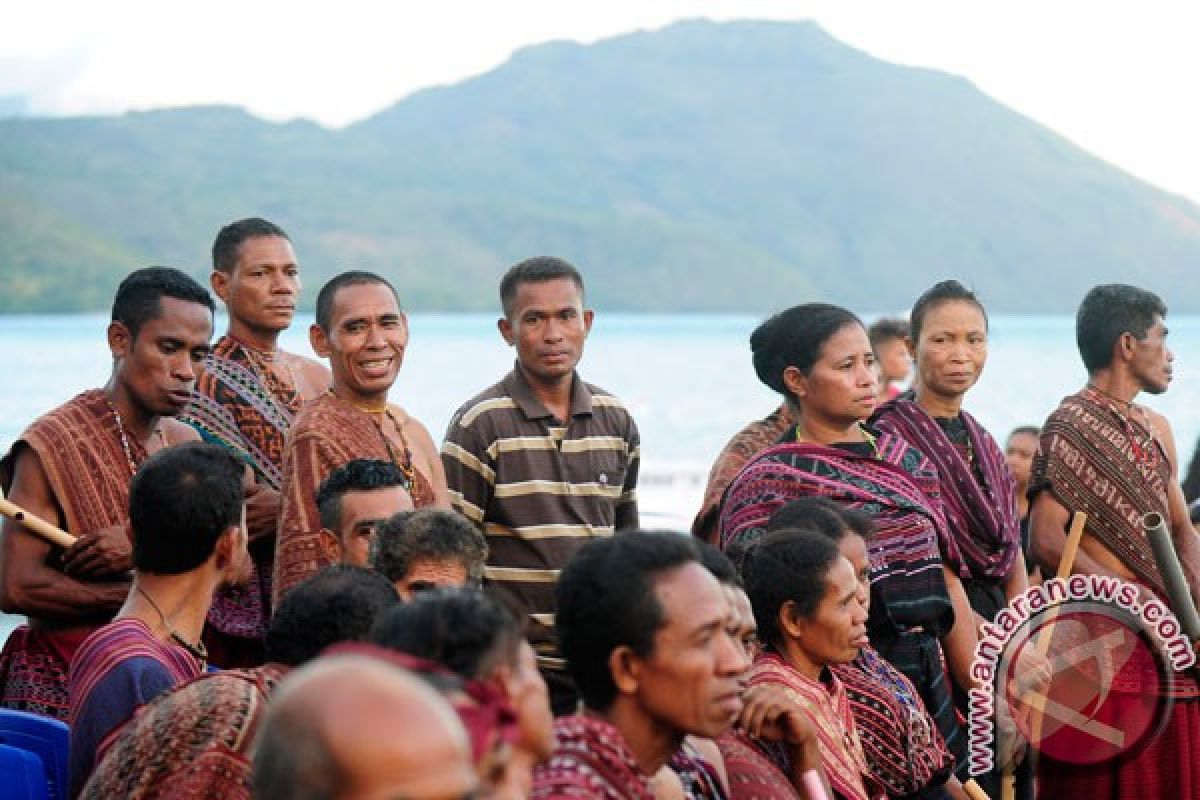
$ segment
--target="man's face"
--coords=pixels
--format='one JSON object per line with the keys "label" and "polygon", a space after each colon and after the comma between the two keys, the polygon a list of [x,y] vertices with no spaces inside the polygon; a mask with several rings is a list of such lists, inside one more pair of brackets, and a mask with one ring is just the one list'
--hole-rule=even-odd
{"label": "man's face", "polygon": [[757,636],[757,626],[750,601],[746,593],[743,589],[733,586],[724,586],[723,588],[730,605],[731,615],[731,632],[735,639],[741,646],[747,658],[752,662],[757,655],[759,650],[759,644]]}
{"label": "man's face", "polygon": [[667,573],[656,581],[655,592],[664,612],[665,622],[655,635],[653,652],[645,659],[637,658],[637,699],[641,709],[653,722],[675,734],[692,734],[713,739],[728,729],[742,709],[743,674],[751,662],[730,631],[730,604],[721,586],[711,574],[696,562]]}
{"label": "man's face", "polygon": [[394,584],[403,602],[410,600],[419,592],[440,588],[457,588],[466,586],[468,582],[468,570],[461,561],[437,559],[417,559],[412,563],[404,576]]}
{"label": "man's face", "polygon": [[1021,432],[1010,436],[1005,451],[1006,460],[1017,482],[1019,488],[1028,487],[1031,477],[1032,465],[1039,444],[1038,438],[1031,433]]}
{"label": "man's face", "polygon": [[275,335],[289,327],[292,321],[301,284],[291,243],[285,238],[277,236],[258,236],[246,240],[239,246],[237,262],[230,273],[215,271],[212,277],[213,289],[227,307],[229,315],[254,332]]}
{"label": "man's face", "polygon": [[519,642],[517,662],[513,675],[506,688],[509,700],[517,715],[520,735],[518,745],[532,755],[537,763],[547,760],[552,754],[555,743],[552,714],[547,687],[537,666],[536,655],[527,641]]}
{"label": "man's face", "polygon": [[212,315],[204,305],[169,297],[161,297],[157,317],[144,323],[135,338],[119,321],[110,324],[108,333],[110,348],[117,362],[118,380],[129,392],[133,400],[149,413],[164,416],[176,416],[189,404],[196,379],[196,370],[209,354],[212,331]]}
{"label": "man's face", "polygon": [[391,289],[384,284],[372,283],[342,287],[334,294],[328,334],[315,325],[311,331],[312,346],[318,354],[329,359],[335,389],[349,400],[373,405],[384,399],[397,377],[408,340],[407,322]]}
{"label": "man's face", "polygon": [[379,524],[399,511],[410,510],[414,507],[410,493],[400,485],[368,490],[351,490],[342,495],[341,527],[337,534],[341,547],[341,562],[360,566],[368,566],[370,545]]}
{"label": "man's face", "polygon": [[1172,378],[1174,354],[1167,348],[1166,341],[1168,330],[1161,316],[1156,315],[1154,322],[1143,339],[1133,339],[1133,358],[1131,364],[1133,374],[1142,390],[1150,394],[1161,394],[1166,391]]}
{"label": "man's face", "polygon": [[584,343],[592,323],[593,311],[583,309],[581,292],[572,279],[561,278],[540,282],[518,284],[510,316],[499,321],[499,327],[505,341],[516,348],[518,361],[531,382],[547,385],[555,384],[571,375],[582,356]]}
{"label": "man's face", "polygon": [[880,376],[884,382],[896,382],[903,381],[908,375],[911,365],[911,361],[906,341],[899,338],[885,340],[879,344],[877,353]]}

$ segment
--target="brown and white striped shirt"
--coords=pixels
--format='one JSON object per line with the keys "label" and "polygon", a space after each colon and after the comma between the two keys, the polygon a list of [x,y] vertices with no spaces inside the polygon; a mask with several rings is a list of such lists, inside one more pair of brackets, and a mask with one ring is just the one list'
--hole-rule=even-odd
{"label": "brown and white striped shirt", "polygon": [[636,487],[640,454],[639,437],[633,418],[617,398],[574,375],[568,421],[557,420],[537,398],[518,366],[500,382],[464,404],[451,419],[441,452],[453,506],[483,529],[490,549],[486,577],[490,585],[531,613],[530,637],[545,668],[562,668],[553,637],[554,590],[561,568],[590,537],[609,536],[616,530],[638,527]]}

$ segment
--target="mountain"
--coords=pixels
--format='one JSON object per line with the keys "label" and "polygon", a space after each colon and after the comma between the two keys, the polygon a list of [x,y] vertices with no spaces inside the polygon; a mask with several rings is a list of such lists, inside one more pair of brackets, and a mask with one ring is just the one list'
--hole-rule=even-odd
{"label": "mountain", "polygon": [[508,264],[532,254],[560,254],[583,268],[592,304],[606,310],[721,310],[763,312],[817,297],[864,310],[905,307],[930,283],[951,275],[973,285],[996,311],[1069,311],[1092,283],[1123,280],[1160,290],[1175,310],[1200,311],[1200,281],[1186,280],[1200,260],[1200,207],[1125,174],[990,98],[960,77],[883,62],[835,41],[813,23],[691,21],[584,45],[558,41],[523,49],[493,71],[455,85],[423,90],[353,127],[331,131],[308,122],[268,123],[232,107],[204,107],[97,118],[0,120],[0,311],[100,308],[121,276],[134,266],[168,262],[203,276],[215,229],[237,216],[266,215],[292,232],[310,299],[324,279],[347,267],[377,270],[395,281],[407,306],[416,309],[495,309],[497,280]]}

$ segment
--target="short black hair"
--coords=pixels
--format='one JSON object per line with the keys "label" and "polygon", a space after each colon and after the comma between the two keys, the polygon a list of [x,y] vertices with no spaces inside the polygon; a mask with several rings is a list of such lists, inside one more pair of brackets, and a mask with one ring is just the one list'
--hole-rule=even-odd
{"label": "short black hair", "polygon": [[331,472],[319,485],[315,500],[323,527],[336,533],[340,533],[343,494],[352,491],[365,491],[400,486],[411,491],[410,480],[399,467],[390,462],[374,459],[353,459]]}
{"label": "short black hair", "polygon": [[922,326],[928,313],[935,308],[948,302],[957,301],[966,302],[975,306],[984,318],[985,330],[988,326],[988,319],[986,311],[976,295],[957,280],[945,280],[936,284],[922,294],[915,303],[910,314],[911,338],[914,343],[919,339]]}
{"label": "short black hair", "polygon": [[240,246],[249,239],[261,237],[277,237],[290,240],[288,234],[276,224],[258,217],[252,217],[232,222],[219,230],[212,247],[212,261],[214,269],[226,273],[232,273],[238,262]]}
{"label": "short black hair", "polygon": [[1022,425],[1016,427],[1008,433],[1007,440],[1011,440],[1015,436],[1024,434],[1033,436],[1036,438],[1040,437],[1041,433],[1041,427],[1034,425]]}
{"label": "short black hair", "polygon": [[513,306],[519,286],[528,283],[540,283],[558,279],[569,279],[576,285],[582,298],[585,291],[582,276],[574,266],[561,258],[546,256],[539,256],[526,259],[510,267],[502,278],[500,285],[500,297],[505,317],[511,319],[514,310]]}
{"label": "short black hair", "polygon": [[655,589],[656,581],[666,573],[699,561],[699,554],[691,537],[674,533],[631,530],[588,542],[567,563],[560,576],[556,591],[556,629],[562,654],[584,702],[591,710],[604,711],[611,706],[617,691],[608,665],[609,657],[616,648],[627,645],[637,656],[646,657],[653,653],[655,633],[664,625],[664,612]]}
{"label": "short black hair", "polygon": [[390,290],[400,306],[399,296],[393,285],[383,277],[375,273],[361,270],[351,270],[339,274],[330,279],[320,290],[317,297],[315,320],[318,326],[328,335],[330,329],[333,305],[336,294],[340,289],[353,286],[378,284],[386,286]]}
{"label": "short black hair", "polygon": [[382,613],[399,602],[399,597],[393,585],[386,578],[367,568],[346,564],[337,564],[323,568],[288,592],[275,610],[266,633],[265,648],[266,660],[294,667],[313,659],[329,646],[344,641],[364,641]]}
{"label": "short black hair", "polygon": [[868,337],[874,351],[878,352],[879,346],[887,342],[895,340],[905,341],[909,337],[910,329],[908,321],[902,318],[890,317],[883,317],[872,323],[867,329]]}
{"label": "short black hair", "polygon": [[776,314],[758,326],[751,335],[750,342],[755,372],[763,383],[793,401],[783,379],[783,374],[787,367],[794,366],[806,375],[810,372],[826,342],[845,327],[862,324],[857,316],[844,308],[824,303],[810,303],[793,307]]}
{"label": "short black hair", "polygon": [[1144,339],[1155,322],[1155,317],[1167,317],[1167,308],[1159,296],[1151,292],[1134,286],[1122,284],[1107,284],[1094,287],[1084,296],[1076,316],[1076,341],[1083,363],[1089,374],[1112,365],[1115,345],[1122,334],[1129,333],[1139,340]]}
{"label": "short black hair", "polygon": [[475,588],[441,588],[418,594],[414,598],[391,609],[379,619],[370,636],[370,641],[382,646],[441,664],[466,679],[483,679],[499,665],[515,666],[518,646],[523,639],[521,624],[505,605],[485,592]]}
{"label": "short black hair", "polygon": [[468,520],[459,513],[442,509],[426,508],[413,511],[398,512],[380,524],[371,543],[369,560],[372,567],[390,580],[399,581],[406,576],[415,562],[423,560],[459,562],[463,566],[471,583],[476,585],[481,582],[488,555],[488,548],[483,534]]}
{"label": "short black hair", "polygon": [[826,536],[811,530],[784,529],[773,532],[762,538],[746,553],[743,565],[743,575],[761,640],[778,649],[783,641],[778,619],[779,611],[788,600],[793,603],[799,618],[809,618],[815,613],[826,593],[828,572],[841,556],[836,543]]}
{"label": "short black hair", "polygon": [[165,448],[153,454],[139,467],[130,484],[129,503],[134,565],[140,571],[169,575],[181,574],[197,568],[213,555],[218,537],[229,528],[241,524],[244,501],[243,478],[244,464],[224,448],[208,443],[192,441]]}
{"label": "short black hair", "polygon": [[786,529],[803,529],[820,533],[834,541],[840,541],[847,531],[848,526],[837,503],[828,498],[820,496],[805,496],[790,501],[779,507],[770,515],[766,527],[768,532]]}
{"label": "short black hair", "polygon": [[211,313],[215,313],[215,304],[209,292],[195,280],[180,270],[171,267],[151,266],[131,272],[120,284],[115,295],[111,311],[111,321],[123,323],[135,340],[143,324],[160,317],[161,312],[161,298],[166,297],[202,305]]}
{"label": "short black hair", "polygon": [[742,588],[742,581],[734,564],[727,555],[717,548],[701,540],[697,540],[693,543],[699,552],[700,562],[723,586]]}

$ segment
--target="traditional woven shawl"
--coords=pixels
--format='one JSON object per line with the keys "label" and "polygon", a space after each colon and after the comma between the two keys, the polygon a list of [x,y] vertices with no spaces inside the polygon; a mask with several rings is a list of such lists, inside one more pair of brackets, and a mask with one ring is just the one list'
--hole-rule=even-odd
{"label": "traditional woven shawl", "polygon": [[241,456],[254,470],[258,481],[277,491],[282,487],[282,467],[285,436],[301,405],[301,398],[296,387],[268,387],[255,367],[245,347],[235,339],[224,336],[217,341],[198,378],[192,401],[179,419],[195,427],[204,439],[220,444]]}
{"label": "traditional woven shawl", "polygon": [[721,514],[721,544],[724,549],[763,528],[772,512],[793,499],[813,495],[826,496],[843,505],[870,513],[877,529],[869,544],[870,578],[876,602],[871,604],[871,627],[878,630],[886,620],[894,629],[921,626],[937,637],[952,625],[953,614],[942,571],[940,547],[953,547],[937,496],[937,475],[929,460],[898,436],[882,431],[876,439],[877,457],[812,443],[788,441],[761,452],[734,480],[727,491]]}
{"label": "traditional woven shawl", "polygon": [[765,418],[748,424],[727,443],[711,467],[701,509],[696,516],[692,526],[692,534],[711,544],[716,544],[718,516],[722,498],[728,485],[749,460],[765,449],[777,443],[785,432],[796,423],[794,416],[786,402]]}
{"label": "traditional woven shawl", "polygon": [[[759,655],[749,673],[748,686],[767,684],[782,686],[790,698],[798,702],[809,717],[817,737],[824,771],[834,791],[846,800],[866,800],[869,796],[862,780],[868,769],[847,695],[839,679],[830,672],[827,682],[812,680],[787,664],[778,654],[769,651]],[[788,757],[776,743],[758,742],[759,747],[786,774],[792,773]]]}
{"label": "traditional woven shawl", "polygon": [[1002,451],[990,434],[967,411],[960,412],[983,483],[977,480],[973,469],[936,421],[917,403],[910,390],[881,407],[871,422],[881,429],[894,432],[916,447],[934,464],[940,479],[940,494],[946,519],[957,546],[958,561],[943,553],[944,562],[963,577],[1005,578],[1009,574],[1020,545],[1020,530],[1016,507],[1015,482]]}
{"label": "traditional woven shawl", "polygon": [[557,742],[552,758],[534,769],[534,786],[530,796],[535,800],[550,800],[554,798],[572,798],[592,800],[654,800],[655,796],[646,777],[641,772],[621,733],[610,723],[592,716],[573,715],[557,719],[554,726]]}
{"label": "traditional woven shawl", "polygon": [[247,800],[251,796],[250,773],[251,748],[271,692],[289,669],[279,664],[269,664],[263,667],[207,674],[167,692],[141,708],[116,737],[101,760],[97,764],[80,797],[89,800],[120,798],[135,800],[161,797],[236,800]]}
{"label": "traditional woven shawl", "polygon": [[[0,464],[0,485],[6,493],[10,490],[18,447],[26,445],[38,456],[52,492],[64,514],[63,527],[76,537],[128,521],[128,494],[131,477],[127,455],[122,447],[117,420],[102,390],[88,390],[39,418],[24,431]],[[62,629],[20,627],[10,636],[0,656],[0,705],[65,719],[68,713],[67,682],[68,667],[77,647],[98,625],[83,625]],[[142,461],[147,455],[138,440],[129,441],[134,461]]]}
{"label": "traditional woven shawl", "polygon": [[[308,577],[337,560],[337,554],[324,544],[320,535],[321,525],[315,496],[321,482],[336,469],[355,459],[391,460],[392,456],[370,415],[338,399],[331,393],[325,393],[308,403],[297,417],[288,436],[284,460],[284,480],[280,525],[276,543],[273,595],[276,604],[285,593]],[[433,504],[435,500],[431,485],[419,469],[412,468],[414,481],[411,492],[415,506],[419,508]],[[399,455],[402,468],[412,467],[411,454],[406,445]]]}
{"label": "traditional woven shawl", "polygon": [[947,748],[935,721],[928,713],[917,690],[909,679],[868,646],[862,649],[858,658],[851,662],[829,667],[845,688],[854,720],[862,742],[865,759],[869,769],[863,780],[872,794],[908,795],[944,782],[954,767],[954,757]]}
{"label": "traditional woven shawl", "polygon": [[[283,454],[286,433],[301,405],[301,396],[295,387],[266,385],[266,377],[258,371],[246,347],[230,336],[222,336],[215,345],[200,374],[189,406],[179,418],[197,430],[204,439],[230,449],[252,467],[257,482],[277,491],[281,490]],[[208,623],[220,633],[260,640],[265,634],[265,623],[269,613],[274,552],[268,541],[264,546],[251,548],[252,574],[244,584],[218,589],[208,615]]]}
{"label": "traditional woven shawl", "polygon": [[1141,525],[1142,515],[1155,510],[1168,520],[1168,488],[1172,468],[1163,445],[1153,431],[1136,418],[1121,412],[1112,402],[1090,388],[1065,398],[1043,426],[1039,454],[1035,459],[1031,491],[1046,489],[1070,512],[1083,511],[1088,514],[1087,531],[1112,552],[1144,583],[1161,594],[1164,590],[1161,577]]}

